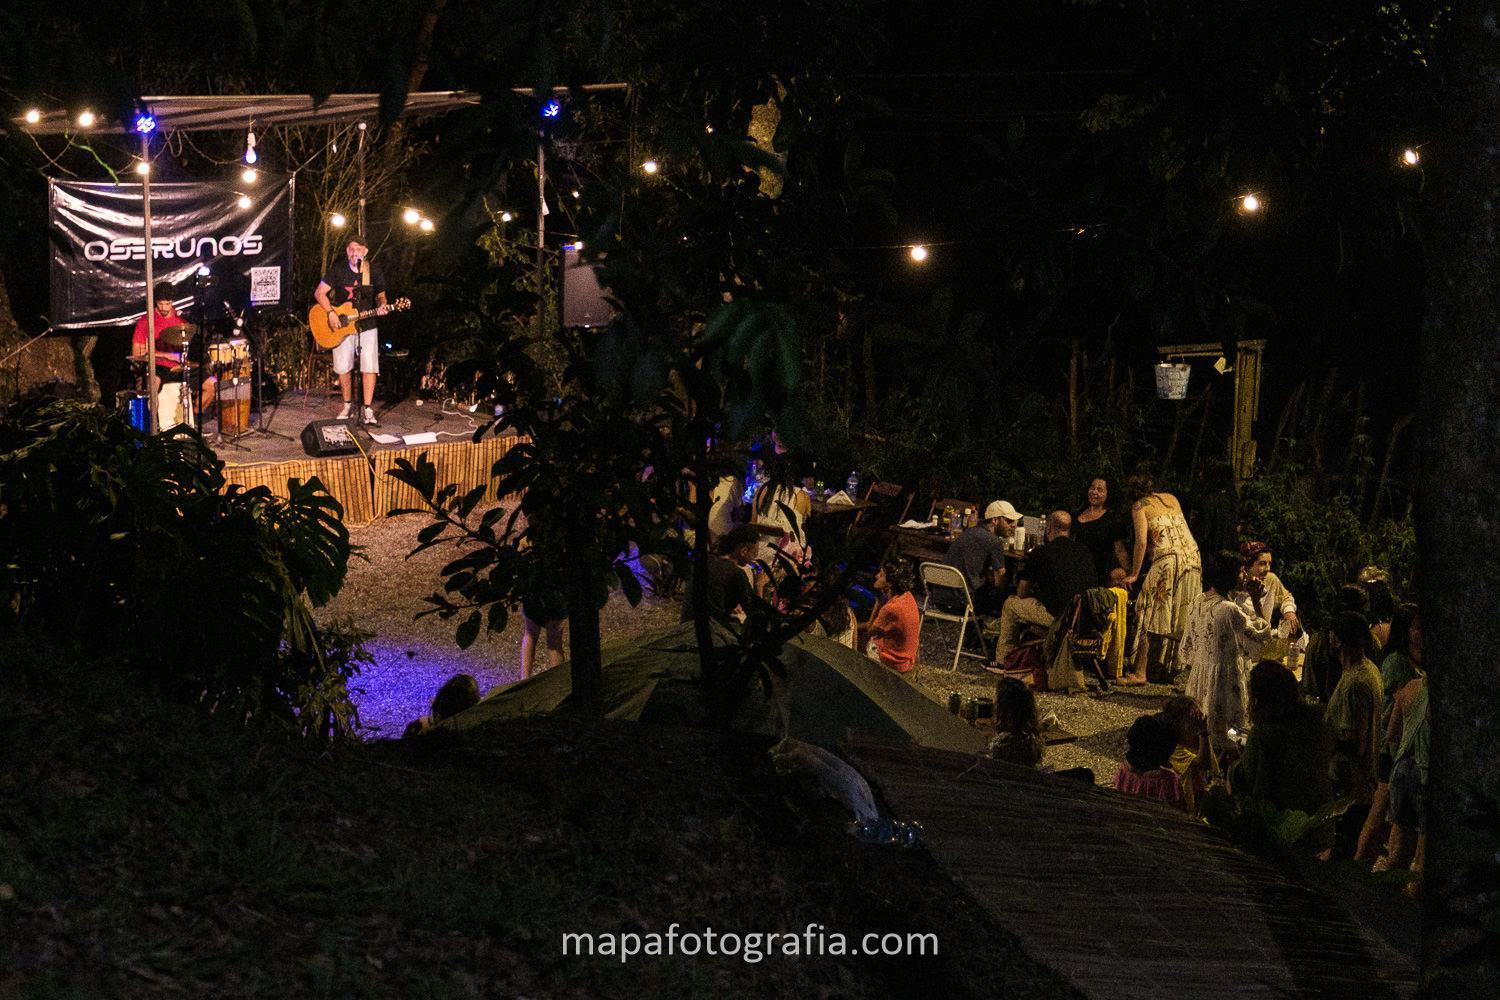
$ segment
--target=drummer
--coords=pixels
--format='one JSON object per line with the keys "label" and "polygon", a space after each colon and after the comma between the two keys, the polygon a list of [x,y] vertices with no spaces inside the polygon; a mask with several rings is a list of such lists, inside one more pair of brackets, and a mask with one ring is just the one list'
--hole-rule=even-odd
{"label": "drummer", "polygon": [[[161,383],[180,382],[184,381],[184,364],[185,349],[175,349],[158,342],[155,359],[155,370],[151,380],[150,391],[153,398],[159,394]],[[185,320],[176,311],[170,284],[157,284],[154,293],[154,302],[156,314],[155,331],[159,340],[164,330],[187,325]],[[144,365],[148,349],[147,317],[143,315],[137,322],[133,333],[131,359]],[[203,385],[200,406],[206,407],[213,401],[215,379],[206,378]]]}

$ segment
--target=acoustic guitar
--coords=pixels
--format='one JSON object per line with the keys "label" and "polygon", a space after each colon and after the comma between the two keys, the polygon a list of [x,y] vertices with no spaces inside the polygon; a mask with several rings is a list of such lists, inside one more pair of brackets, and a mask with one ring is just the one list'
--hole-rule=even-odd
{"label": "acoustic guitar", "polygon": [[[330,349],[338,346],[343,340],[359,331],[359,323],[378,314],[378,308],[360,311],[350,302],[334,308],[334,312],[343,318],[338,328],[331,325],[327,311],[318,305],[311,306],[308,316],[308,323],[315,340],[320,347]],[[399,298],[386,307],[387,313],[402,311],[412,307],[408,298]]]}

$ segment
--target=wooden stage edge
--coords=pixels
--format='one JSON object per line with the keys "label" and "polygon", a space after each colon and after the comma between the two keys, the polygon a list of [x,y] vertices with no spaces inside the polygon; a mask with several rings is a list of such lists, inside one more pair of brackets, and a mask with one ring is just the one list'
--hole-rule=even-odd
{"label": "wooden stage edge", "polygon": [[487,437],[477,443],[464,440],[401,447],[379,448],[358,455],[323,458],[306,457],[292,460],[248,462],[220,454],[225,463],[223,472],[227,483],[246,487],[267,486],[275,495],[286,496],[288,479],[307,480],[317,477],[343,508],[346,525],[365,525],[397,508],[423,506],[415,492],[386,474],[402,458],[414,463],[424,454],[436,466],[438,486],[456,482],[460,496],[483,483],[486,487],[485,501],[499,500],[490,471],[494,463],[523,438],[511,434]]}

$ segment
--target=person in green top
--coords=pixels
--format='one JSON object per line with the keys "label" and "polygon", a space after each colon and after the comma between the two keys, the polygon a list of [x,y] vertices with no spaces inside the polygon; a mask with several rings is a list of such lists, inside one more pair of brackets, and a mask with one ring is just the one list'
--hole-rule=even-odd
{"label": "person in green top", "polygon": [[[1383,696],[1381,723],[1382,734],[1387,732],[1397,694],[1412,680],[1422,676],[1422,641],[1419,612],[1414,604],[1402,604],[1395,612],[1381,665]],[[1394,741],[1387,737],[1379,760],[1378,783],[1368,817],[1359,838],[1355,856],[1359,860],[1371,860],[1378,857],[1388,837],[1387,813],[1390,802],[1390,781],[1393,764]]]}
{"label": "person in green top", "polygon": [[1414,604],[1402,604],[1395,613],[1380,668],[1383,688],[1382,727],[1389,720],[1395,695],[1410,681],[1422,675],[1422,644],[1419,612]]}
{"label": "person in green top", "polygon": [[1296,677],[1279,662],[1264,659],[1251,670],[1248,684],[1251,730],[1242,756],[1229,770],[1229,788],[1233,796],[1264,800],[1281,810],[1298,810],[1312,815],[1333,800],[1330,772],[1330,744],[1320,710],[1302,702]]}
{"label": "person in green top", "polygon": [[1377,868],[1399,870],[1411,865],[1415,855],[1417,871],[1421,869],[1421,860],[1425,852],[1425,807],[1430,741],[1430,718],[1427,678],[1423,676],[1411,680],[1397,693],[1390,719],[1385,732],[1387,743],[1395,747],[1389,788],[1391,831],[1385,860],[1377,864]]}
{"label": "person in green top", "polygon": [[1331,775],[1335,795],[1352,798],[1354,803],[1339,820],[1333,853],[1336,858],[1352,856],[1375,794],[1380,750],[1383,742],[1380,721],[1383,692],[1380,672],[1364,653],[1369,630],[1364,618],[1349,611],[1336,615],[1332,625],[1333,636],[1338,648],[1342,673],[1325,709],[1324,717],[1332,739]]}

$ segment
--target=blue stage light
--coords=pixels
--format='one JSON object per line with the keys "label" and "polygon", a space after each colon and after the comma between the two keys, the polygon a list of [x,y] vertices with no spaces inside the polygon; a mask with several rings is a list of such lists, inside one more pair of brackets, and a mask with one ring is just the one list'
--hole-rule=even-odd
{"label": "blue stage light", "polygon": [[157,124],[156,119],[150,113],[144,112],[140,112],[134,120],[134,129],[138,134],[147,135],[155,131]]}
{"label": "blue stage light", "polygon": [[543,118],[552,119],[556,119],[561,114],[562,106],[558,100],[554,98],[549,100],[541,106],[540,113]]}

